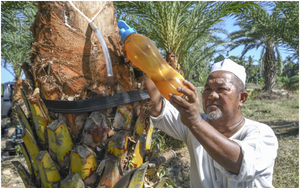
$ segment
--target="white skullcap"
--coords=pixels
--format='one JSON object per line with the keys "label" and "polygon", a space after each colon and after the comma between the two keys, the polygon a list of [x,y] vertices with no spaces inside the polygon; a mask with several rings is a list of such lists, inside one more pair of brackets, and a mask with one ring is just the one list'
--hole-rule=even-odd
{"label": "white skullcap", "polygon": [[243,82],[244,86],[245,86],[246,75],[245,68],[242,66],[236,63],[230,59],[224,59],[223,61],[214,63],[212,66],[210,74],[213,72],[218,71],[228,71],[234,74],[235,75]]}

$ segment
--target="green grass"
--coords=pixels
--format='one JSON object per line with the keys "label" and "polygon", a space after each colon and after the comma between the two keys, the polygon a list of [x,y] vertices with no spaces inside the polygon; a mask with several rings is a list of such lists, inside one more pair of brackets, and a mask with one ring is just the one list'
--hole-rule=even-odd
{"label": "green grass", "polygon": [[295,121],[299,119],[299,107],[299,101],[298,99],[294,100],[275,101],[270,101],[260,100],[248,99],[242,109],[242,112],[244,116],[250,119],[253,119],[261,121],[272,121],[277,120],[275,121],[286,120],[291,120]]}
{"label": "green grass", "polygon": [[242,110],[245,117],[265,123],[272,127],[278,139],[279,149],[278,147],[277,158],[275,162],[273,180],[273,186],[277,188],[290,188],[299,187],[299,99],[297,95],[294,100],[287,99],[278,101],[274,100],[271,101],[267,100],[263,100],[249,99],[245,104]]}
{"label": "green grass", "polygon": [[299,139],[298,129],[296,134],[294,131],[294,135],[291,131],[282,135],[278,135],[277,137],[279,142],[279,146],[278,153],[276,161],[274,168],[273,182],[273,186],[277,188],[292,188],[299,187],[299,141],[298,143]]}

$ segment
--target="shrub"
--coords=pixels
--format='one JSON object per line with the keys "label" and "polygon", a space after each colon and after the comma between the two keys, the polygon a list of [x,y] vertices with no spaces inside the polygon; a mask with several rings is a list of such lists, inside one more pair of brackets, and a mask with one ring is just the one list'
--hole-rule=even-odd
{"label": "shrub", "polygon": [[291,77],[290,78],[286,77],[283,78],[283,87],[288,90],[299,90],[299,75],[295,75]]}

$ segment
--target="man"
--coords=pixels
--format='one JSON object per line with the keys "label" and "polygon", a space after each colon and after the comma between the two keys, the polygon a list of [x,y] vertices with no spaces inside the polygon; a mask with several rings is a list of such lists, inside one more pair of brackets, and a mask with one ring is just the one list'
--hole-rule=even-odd
{"label": "man", "polygon": [[190,154],[191,165],[190,172],[190,187],[195,188],[219,188],[224,187],[228,188],[243,187],[272,187],[272,181],[273,169],[278,147],[277,139],[274,133],[270,127],[264,124],[244,118],[241,112],[241,108],[248,98],[248,94],[244,91],[246,75],[244,67],[237,64],[229,59],[225,59],[224,61],[215,63],[212,67],[211,72],[207,79],[202,96],[203,109],[206,114],[199,114],[199,100],[196,89],[189,81],[183,81],[187,88],[183,87],[176,88],[179,92],[187,96],[188,100],[176,95],[170,94],[170,100],[168,101],[162,97],[153,82],[146,76],[141,77],[145,80],[145,86],[153,103],[151,118],[157,127],[171,136],[186,143],[188,149]]}

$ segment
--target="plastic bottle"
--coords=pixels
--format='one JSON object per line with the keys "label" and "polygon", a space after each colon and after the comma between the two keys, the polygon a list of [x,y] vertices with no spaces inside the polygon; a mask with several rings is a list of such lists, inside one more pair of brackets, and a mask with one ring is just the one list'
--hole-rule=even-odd
{"label": "plastic bottle", "polygon": [[169,100],[169,95],[170,93],[182,96],[182,93],[179,93],[176,88],[179,87],[186,87],[183,83],[184,77],[170,66],[163,58],[159,52],[156,46],[151,39],[143,35],[137,33],[135,29],[128,26],[124,21],[120,20],[117,25],[120,29],[119,33],[122,41],[125,45],[126,54],[129,59],[133,64],[144,72],[154,83],[158,89],[162,96]]}

